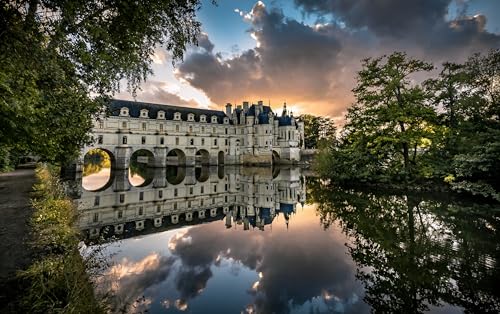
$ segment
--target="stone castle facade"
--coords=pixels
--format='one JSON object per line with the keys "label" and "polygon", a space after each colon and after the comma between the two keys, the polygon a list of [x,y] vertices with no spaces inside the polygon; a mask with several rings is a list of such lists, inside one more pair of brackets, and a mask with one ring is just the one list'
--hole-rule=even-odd
{"label": "stone castle facade", "polygon": [[95,121],[92,133],[94,143],[83,148],[79,163],[81,167],[85,155],[90,149],[99,148],[107,152],[112,158],[112,167],[116,169],[128,169],[132,154],[139,150],[150,151],[152,158],[147,162],[154,167],[164,167],[168,165],[181,165],[192,166],[198,164],[210,165],[233,164],[293,164],[301,162],[301,151],[304,147],[304,124],[293,116],[286,108],[286,103],[280,116],[273,112],[270,106],[265,106],[261,100],[256,105],[246,102],[233,108],[233,104],[227,104],[225,111],[191,108],[112,99],[109,112]]}

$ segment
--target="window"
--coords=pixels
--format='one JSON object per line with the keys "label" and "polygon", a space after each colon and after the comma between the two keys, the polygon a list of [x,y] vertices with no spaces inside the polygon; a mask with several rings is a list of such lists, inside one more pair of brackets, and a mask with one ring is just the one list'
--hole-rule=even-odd
{"label": "window", "polygon": [[178,126],[180,125],[176,125],[176,132],[179,132],[180,127]]}
{"label": "window", "polygon": [[138,211],[138,215],[141,216],[143,215],[143,206],[140,206]]}
{"label": "window", "polygon": [[157,209],[156,212],[159,213],[161,212],[161,206],[159,205],[157,205]]}
{"label": "window", "polygon": [[122,140],[122,144],[127,144],[127,136],[123,136]]}
{"label": "window", "polygon": [[164,145],[164,139],[162,136],[160,139],[160,144],[163,145]]}
{"label": "window", "polygon": [[177,204],[178,203],[174,202],[173,207],[174,210],[177,210]]}
{"label": "window", "polygon": [[200,193],[203,194],[204,192],[204,186],[201,186],[200,189]]}
{"label": "window", "polygon": [[226,194],[225,199],[226,204],[228,201],[228,196]]}
{"label": "window", "polygon": [[121,210],[119,210],[117,214],[118,219],[121,219],[123,216],[123,211]]}
{"label": "window", "polygon": [[205,132],[205,128],[203,125],[201,128],[201,133],[204,133]]}
{"label": "window", "polygon": [[205,115],[201,115],[200,118],[200,122],[206,122],[206,116]]}
{"label": "window", "polygon": [[119,201],[120,203],[124,203],[125,199],[125,194],[120,194],[119,197]]}
{"label": "window", "polygon": [[192,196],[193,193],[193,187],[190,187],[189,191]]}
{"label": "window", "polygon": [[143,136],[141,138],[141,144],[144,144],[142,145],[146,144],[146,138],[147,137]]}
{"label": "window", "polygon": [[214,139],[214,146],[217,146],[217,139]]}
{"label": "window", "polygon": [[127,122],[122,122],[122,128],[127,128]]}
{"label": "window", "polygon": [[160,190],[158,192],[158,197],[161,198],[163,197],[163,192],[164,191]]}
{"label": "window", "polygon": [[228,184],[225,184],[225,191],[228,191]]}
{"label": "window", "polygon": [[103,144],[103,137],[104,136],[100,135],[98,137],[98,144]]}
{"label": "window", "polygon": [[99,128],[102,128],[100,129],[104,128],[104,122],[103,121],[99,121]]}
{"label": "window", "polygon": [[174,114],[174,120],[181,120],[181,114],[178,112]]}
{"label": "window", "polygon": [[215,198],[212,198],[212,204],[215,204]]}
{"label": "window", "polygon": [[211,119],[212,124],[213,123],[217,123],[218,121],[217,120],[217,116],[212,116]]}
{"label": "window", "polygon": [[191,201],[188,201],[188,208],[191,208]]}
{"label": "window", "polygon": [[162,131],[164,130],[164,128],[163,124],[160,124],[159,126],[159,130]]}
{"label": "window", "polygon": [[226,146],[230,144],[229,143],[228,139],[225,139],[225,144]]}
{"label": "window", "polygon": [[203,137],[201,140],[201,145],[205,145],[205,140]]}
{"label": "window", "polygon": [[147,128],[147,127],[146,123],[142,123],[142,129],[144,132]]}
{"label": "window", "polygon": [[228,134],[228,128],[225,128],[225,134]]}
{"label": "window", "polygon": [[204,201],[202,198],[200,201],[200,206],[203,206],[204,205]]}
{"label": "window", "polygon": [[192,132],[193,131],[193,127],[191,126],[189,126],[189,132]]}
{"label": "window", "polygon": [[190,113],[189,115],[188,113],[188,121],[194,121],[194,114]]}
{"label": "window", "polygon": [[214,192],[217,192],[217,185],[214,185],[214,190],[213,188]]}
{"label": "window", "polygon": [[216,127],[213,127],[212,129],[212,133],[216,133]]}
{"label": "window", "polygon": [[95,196],[94,202],[94,206],[99,206],[100,202],[100,196]]}
{"label": "window", "polygon": [[175,144],[178,145],[179,145],[179,138],[175,138]]}
{"label": "window", "polygon": [[178,195],[178,190],[176,187],[174,190],[174,197],[177,197]]}
{"label": "window", "polygon": [[139,199],[141,202],[144,198],[144,193],[142,190],[139,194]]}
{"label": "window", "polygon": [[158,114],[158,118],[160,119],[164,119],[164,111],[159,111]]}
{"label": "window", "polygon": [[93,222],[98,222],[99,220],[99,213],[94,213]]}
{"label": "window", "polygon": [[192,137],[190,140],[190,145],[194,145],[194,140]]}

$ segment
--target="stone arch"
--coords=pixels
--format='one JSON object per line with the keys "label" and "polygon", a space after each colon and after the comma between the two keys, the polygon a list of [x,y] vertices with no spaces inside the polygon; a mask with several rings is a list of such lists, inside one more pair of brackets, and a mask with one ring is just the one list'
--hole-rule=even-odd
{"label": "stone arch", "polygon": [[179,167],[167,166],[166,173],[167,182],[173,185],[177,185],[184,181],[184,180],[186,176],[186,168],[184,167]]}
{"label": "stone arch", "polygon": [[176,165],[174,166],[185,165],[186,163],[186,154],[181,150],[176,148],[171,150],[167,153],[167,165]]}
{"label": "stone arch", "polygon": [[196,152],[195,159],[196,164],[207,165],[211,164],[210,163],[210,155],[208,151],[204,149],[201,149]]}
{"label": "stone arch", "polygon": [[224,165],[225,161],[225,160],[224,152],[223,151],[219,151],[218,154],[218,165]]}
{"label": "stone arch", "polygon": [[272,160],[273,164],[279,164],[280,162],[280,157],[279,153],[274,150],[272,152]]}
{"label": "stone arch", "polygon": [[130,184],[137,187],[143,187],[149,185],[153,181],[154,177],[154,171],[152,167],[154,167],[155,157],[154,153],[147,149],[141,149],[143,148],[135,150],[130,156],[129,171],[129,176],[128,176]]}
{"label": "stone arch", "polygon": [[108,150],[100,147],[90,149],[86,152],[83,158],[82,172],[82,187],[88,191],[102,191],[107,189],[113,184],[114,178],[114,166],[116,162],[115,154]]}

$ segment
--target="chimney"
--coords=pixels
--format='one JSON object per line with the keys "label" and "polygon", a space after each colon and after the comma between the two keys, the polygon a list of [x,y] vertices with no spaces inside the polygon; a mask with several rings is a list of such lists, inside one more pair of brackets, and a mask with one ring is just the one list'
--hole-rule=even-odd
{"label": "chimney", "polygon": [[227,103],[226,106],[226,115],[230,117],[232,112],[232,107],[231,103]]}
{"label": "chimney", "polygon": [[248,101],[244,101],[243,104],[243,109],[245,112],[248,111],[249,107],[249,103]]}
{"label": "chimney", "polygon": [[260,100],[258,102],[259,113],[263,112],[263,102],[264,101]]}

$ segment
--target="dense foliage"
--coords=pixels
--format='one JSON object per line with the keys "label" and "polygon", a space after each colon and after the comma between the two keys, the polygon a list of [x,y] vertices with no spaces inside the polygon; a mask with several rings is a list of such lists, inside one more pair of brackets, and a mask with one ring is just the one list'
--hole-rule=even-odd
{"label": "dense foliage", "polygon": [[150,66],[155,47],[162,46],[170,52],[174,60],[182,58],[187,44],[195,43],[201,27],[194,15],[200,4],[200,0],[126,1],[81,1],[19,0],[3,2],[0,6],[0,111],[0,168],[4,167],[9,158],[20,153],[31,153],[53,161],[65,161],[73,158],[82,144],[89,140],[87,133],[91,125],[91,117],[101,109],[105,99],[119,89],[119,81],[126,80],[131,91],[135,90],[151,71]]}
{"label": "dense foliage", "polygon": [[345,126],[337,143],[322,151],[317,158],[317,168],[323,175],[328,176],[341,183],[353,182],[386,183],[430,182],[448,184],[454,189],[493,198],[500,201],[500,182],[496,177],[500,172],[500,49],[485,55],[476,54],[462,64],[444,63],[438,77],[419,82],[422,76],[429,77],[434,65],[423,61],[409,58],[406,54],[397,52],[380,58],[363,60],[362,69],[358,74],[357,85],[353,90],[357,102],[348,110]]}
{"label": "dense foliage", "polygon": [[309,114],[304,114],[299,116],[299,120],[304,121],[304,131],[305,135],[304,142],[305,148],[310,149],[318,148],[326,146],[330,144],[335,140],[336,134],[336,128],[333,120],[327,117],[322,117],[316,116]]}

